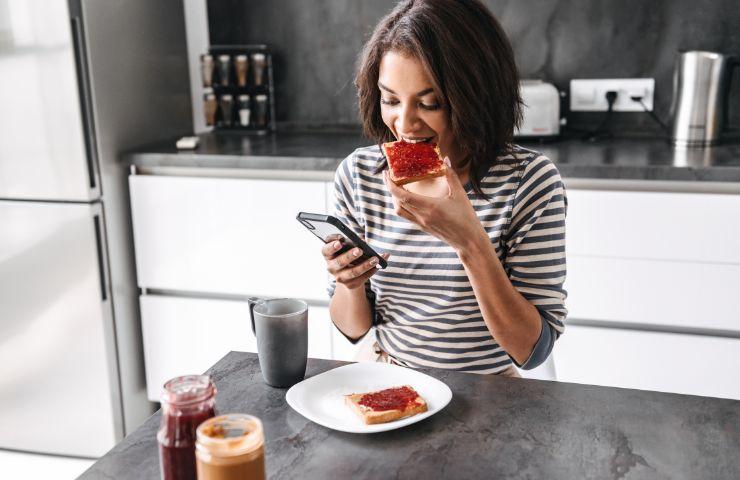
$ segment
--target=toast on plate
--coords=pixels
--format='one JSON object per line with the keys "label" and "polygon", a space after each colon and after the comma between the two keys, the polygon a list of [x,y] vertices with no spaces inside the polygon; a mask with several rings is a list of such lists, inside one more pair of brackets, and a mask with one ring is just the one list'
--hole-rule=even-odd
{"label": "toast on plate", "polygon": [[388,162],[391,181],[400,186],[409,183],[445,175],[446,168],[439,148],[436,144],[429,142],[422,142],[412,143],[401,140],[382,144],[382,150]]}
{"label": "toast on plate", "polygon": [[412,416],[427,411],[427,403],[411,386],[400,386],[372,392],[345,395],[345,403],[356,412],[366,425],[385,423]]}

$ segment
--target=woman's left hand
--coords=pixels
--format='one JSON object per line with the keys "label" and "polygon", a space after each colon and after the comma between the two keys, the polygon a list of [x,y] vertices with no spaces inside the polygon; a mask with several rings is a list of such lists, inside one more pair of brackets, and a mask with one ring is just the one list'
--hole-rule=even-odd
{"label": "woman's left hand", "polygon": [[438,238],[448,244],[459,252],[477,238],[482,238],[486,233],[479,220],[463,186],[457,174],[451,166],[449,159],[445,158],[448,192],[445,196],[438,198],[413,193],[397,185],[390,179],[388,171],[384,171],[384,179],[393,199],[396,214],[416,224],[424,231]]}

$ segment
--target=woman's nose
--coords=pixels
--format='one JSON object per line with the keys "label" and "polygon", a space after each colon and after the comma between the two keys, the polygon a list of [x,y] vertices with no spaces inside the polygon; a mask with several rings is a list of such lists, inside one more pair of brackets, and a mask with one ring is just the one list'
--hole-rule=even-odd
{"label": "woman's nose", "polygon": [[420,120],[417,114],[416,109],[412,106],[405,106],[401,108],[398,116],[396,129],[400,132],[414,132]]}

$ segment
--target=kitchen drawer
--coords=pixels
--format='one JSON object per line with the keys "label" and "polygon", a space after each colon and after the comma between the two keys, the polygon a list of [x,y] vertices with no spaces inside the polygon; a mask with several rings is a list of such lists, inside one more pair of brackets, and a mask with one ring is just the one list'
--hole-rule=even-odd
{"label": "kitchen drawer", "polygon": [[567,237],[567,252],[569,256],[577,255],[731,263],[740,264],[740,229],[735,227],[740,215],[740,195],[647,192],[602,191],[570,189],[568,193]]}
{"label": "kitchen drawer", "polygon": [[[256,340],[249,323],[249,307],[246,301],[193,298],[153,295],[142,295],[140,299],[148,398],[153,401],[159,401],[162,385],[169,379],[179,375],[203,373],[231,350],[257,352]],[[327,307],[309,306],[309,357],[331,359],[331,327]]]}
{"label": "kitchen drawer", "polygon": [[294,219],[298,211],[323,212],[326,207],[326,182],[314,182],[134,175],[130,177],[131,200],[138,284],[143,288],[152,289],[227,294],[293,297],[326,300],[326,266],[320,253],[321,243]]}
{"label": "kitchen drawer", "polygon": [[740,265],[731,265],[584,257],[572,255],[568,259],[568,270],[565,287],[568,292],[567,306],[571,318],[711,329],[740,331],[740,314],[737,307],[738,286],[740,282]]}
{"label": "kitchen drawer", "polygon": [[556,343],[554,356],[557,378],[561,381],[718,397],[740,399],[740,384],[737,373],[737,367],[740,363],[740,339],[730,338],[603,328],[570,325]]}

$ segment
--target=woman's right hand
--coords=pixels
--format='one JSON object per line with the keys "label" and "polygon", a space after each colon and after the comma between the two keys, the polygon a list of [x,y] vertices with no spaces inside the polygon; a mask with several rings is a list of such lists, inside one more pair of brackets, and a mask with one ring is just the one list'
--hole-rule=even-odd
{"label": "woman's right hand", "polygon": [[[364,286],[365,282],[379,270],[376,267],[378,261],[377,257],[370,258],[359,264],[355,265],[349,265],[363,254],[361,249],[356,247],[349,250],[337,256],[337,251],[341,249],[341,241],[334,241],[326,244],[322,248],[322,253],[327,263],[327,269],[335,279],[337,283],[344,285],[348,289],[353,290]],[[386,260],[390,255],[384,252],[382,255]]]}

